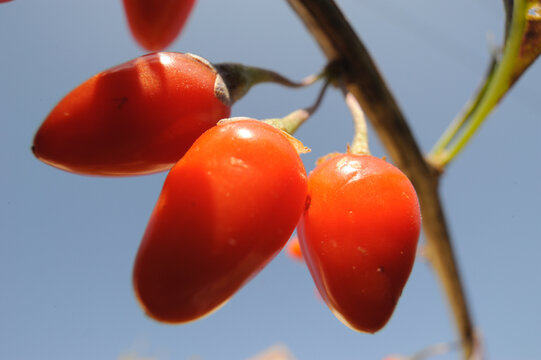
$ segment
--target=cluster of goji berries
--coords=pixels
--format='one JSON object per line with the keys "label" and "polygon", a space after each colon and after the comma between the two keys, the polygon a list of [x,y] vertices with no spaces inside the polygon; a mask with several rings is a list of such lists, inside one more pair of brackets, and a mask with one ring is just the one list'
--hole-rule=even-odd
{"label": "cluster of goji berries", "polygon": [[[308,178],[299,154],[296,140],[280,130],[261,121],[243,118],[229,119],[233,98],[231,91],[237,87],[204,59],[188,54],[162,52],[145,55],[94,76],[69,93],[50,113],[34,137],[33,152],[43,162],[67,171],[86,175],[131,176],[170,170],[143,237],[134,265],[133,280],[136,296],[147,315],[162,322],[181,323],[195,320],[216,310],[280,252],[297,226],[303,256],[322,297],[337,317],[355,330],[373,332],[383,327],[390,317],[412,268],[420,229],[420,212],[415,190],[405,175],[384,160],[365,154],[342,154],[332,156],[320,163]],[[150,49],[162,48],[172,41],[184,23],[194,1],[164,1],[177,16],[161,27],[149,26],[141,15],[158,16],[146,7],[149,2],[124,0],[133,33],[142,45]]]}

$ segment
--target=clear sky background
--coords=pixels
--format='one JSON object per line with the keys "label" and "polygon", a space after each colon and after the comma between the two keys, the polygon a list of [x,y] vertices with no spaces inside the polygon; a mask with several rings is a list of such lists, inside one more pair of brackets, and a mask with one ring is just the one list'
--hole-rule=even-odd
{"label": "clear sky background", "polygon": [[[243,360],[274,344],[285,344],[299,360],[336,359],[380,359],[390,353],[411,354],[429,345],[455,339],[454,325],[436,279],[426,261],[418,260],[391,322],[376,335],[359,334],[342,325],[317,297],[307,269],[281,254],[219,311],[197,322],[179,326],[162,325],[146,317],[136,303],[131,286],[132,263],[140,240],[166,174],[127,178],[97,178],[72,175],[38,162],[29,151],[33,135],[50,110],[70,90],[94,74],[143,54],[128,32],[121,1],[15,0],[0,7],[0,358],[15,360],[58,359],[114,359],[133,353],[158,359]],[[442,195],[474,321],[482,332],[489,359],[541,360],[541,138],[540,92],[541,66],[535,64],[494,112],[465,151],[452,163],[442,181]],[[503,30],[502,1],[476,0],[439,1],[341,0],[340,4],[371,52],[403,110],[423,151],[428,151],[446,126],[476,89],[488,62],[490,45],[500,44]],[[214,62],[232,61],[267,67],[297,79],[318,71],[326,63],[322,53],[284,1],[240,0],[200,0],[182,35],[168,50],[198,54]],[[352,122],[339,92],[330,90],[319,112],[296,134],[313,152],[302,157],[309,171],[317,158],[330,152],[343,151],[352,136]],[[234,107],[233,116],[278,117],[311,103],[319,89],[288,90],[272,84],[257,87]],[[370,130],[373,155],[386,155]],[[440,359],[455,359],[457,352]]]}

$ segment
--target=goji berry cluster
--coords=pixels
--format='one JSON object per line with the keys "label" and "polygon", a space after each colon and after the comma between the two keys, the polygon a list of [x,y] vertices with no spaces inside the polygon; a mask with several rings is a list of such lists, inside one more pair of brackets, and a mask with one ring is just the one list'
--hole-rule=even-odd
{"label": "goji berry cluster", "polygon": [[[163,52],[146,55],[107,70],[82,83],[57,104],[36,133],[32,149],[35,155],[45,163],[70,172],[87,175],[128,176],[170,170],[149,221],[135,260],[133,278],[135,293],[144,311],[155,320],[170,323],[182,323],[198,319],[216,310],[280,252],[297,226],[303,256],[322,297],[337,317],[357,331],[375,332],[383,327],[390,317],[412,268],[420,229],[420,210],[414,188],[404,174],[384,160],[365,154],[344,154],[332,156],[318,165],[308,178],[299,154],[297,140],[275,127],[254,119],[228,118],[239,87],[250,86],[230,80],[246,77],[221,76],[227,66],[216,67],[196,55]],[[126,11],[136,38],[148,49],[164,48],[180,30],[194,1],[163,1],[164,8],[148,16],[160,17],[159,11],[174,12],[177,16],[150,30],[141,15],[149,12],[144,1],[125,1]]]}

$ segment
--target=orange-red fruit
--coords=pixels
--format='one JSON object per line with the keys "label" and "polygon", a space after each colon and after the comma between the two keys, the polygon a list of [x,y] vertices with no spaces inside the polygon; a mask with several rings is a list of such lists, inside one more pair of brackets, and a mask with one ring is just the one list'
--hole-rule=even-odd
{"label": "orange-red fruit", "polygon": [[139,302],[149,316],[159,321],[170,323],[181,323],[195,320],[208,314],[220,307],[253,276],[261,270],[283,247],[294,230],[304,207],[307,186],[305,170],[296,150],[284,134],[271,126],[254,120],[238,120],[219,124],[203,134],[169,173],[150,219],[135,260],[133,276],[134,288]]}
{"label": "orange-red fruit", "polygon": [[300,246],[299,240],[297,236],[295,236],[290,239],[286,247],[286,252],[288,256],[292,259],[300,262],[304,262],[301,249]]}
{"label": "orange-red fruit", "polygon": [[299,223],[298,232],[303,255],[322,298],[337,317],[354,330],[373,333],[381,329],[387,322],[392,314],[413,266],[420,229],[421,219],[419,205],[415,190],[408,179],[400,170],[383,160],[369,155],[342,154],[322,163],[309,175],[307,206]]}
{"label": "orange-red fruit", "polygon": [[223,99],[223,84],[209,63],[199,58],[187,54],[173,53],[154,53],[140,57],[97,74],[80,85],[60,101],[48,116],[35,135],[33,147],[34,154],[43,162],[61,169],[79,174],[120,176],[146,174],[170,169],[182,156],[196,139],[206,130],[230,115],[230,107],[224,103],[228,99]]}
{"label": "orange-red fruit", "polygon": [[195,0],[124,0],[124,6],[129,26],[134,37],[143,48],[150,51],[156,51],[163,50],[174,41],[181,31],[188,18],[195,3]]}

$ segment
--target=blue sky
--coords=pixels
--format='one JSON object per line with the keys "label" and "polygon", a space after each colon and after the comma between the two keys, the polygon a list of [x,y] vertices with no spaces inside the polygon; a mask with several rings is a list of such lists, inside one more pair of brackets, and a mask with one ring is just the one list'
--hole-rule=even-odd
{"label": "blue sky", "polygon": [[[379,359],[390,353],[411,354],[431,344],[453,340],[455,335],[448,309],[429,265],[421,259],[416,264],[392,320],[381,332],[371,335],[356,333],[341,324],[314,295],[315,290],[307,269],[281,254],[218,312],[200,321],[180,326],[163,325],[146,318],[136,303],[131,286],[131,268],[137,248],[166,174],[117,179],[76,176],[38,162],[29,151],[33,135],[50,110],[68,92],[93,74],[143,54],[129,34],[120,1],[17,0],[0,5],[0,196],[0,359],[116,359],[130,352],[158,359],[245,359],[275,344],[285,344],[298,359]],[[540,96],[536,86],[541,74],[540,64],[534,65],[487,121],[467,149],[449,167],[442,180],[441,191],[473,317],[483,337],[490,359],[541,360],[541,279],[541,241],[541,141]],[[428,151],[445,127],[475,90],[488,62],[490,45],[500,44],[504,14],[500,1],[476,0],[442,1],[342,0],[340,4],[368,47],[406,115],[423,150]],[[267,67],[297,79],[318,71],[325,63],[324,57],[285,1],[211,0],[199,1],[182,35],[168,50],[198,54],[214,62],[232,61]],[[330,91],[316,115],[296,134],[313,152],[302,157],[309,171],[317,158],[330,152],[343,151],[354,127],[339,92]],[[234,107],[232,115],[262,118],[278,117],[310,104],[319,89],[290,90],[274,85],[260,85]],[[379,157],[386,154],[370,129],[371,152]],[[458,358],[456,352],[441,359]]]}

